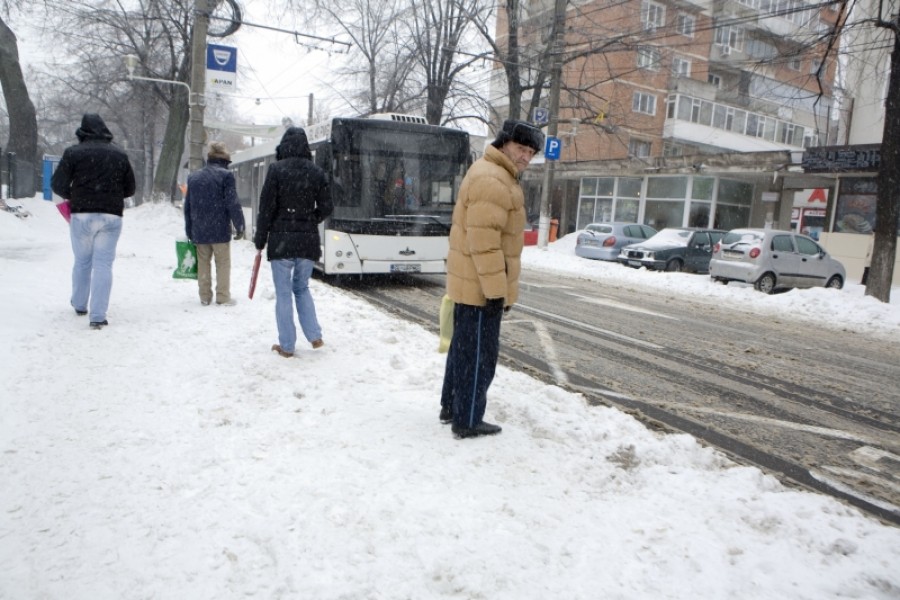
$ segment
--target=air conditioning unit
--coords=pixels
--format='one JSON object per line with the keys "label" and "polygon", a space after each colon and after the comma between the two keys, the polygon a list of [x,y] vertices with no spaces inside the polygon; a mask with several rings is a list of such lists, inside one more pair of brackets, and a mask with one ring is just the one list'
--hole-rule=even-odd
{"label": "air conditioning unit", "polygon": [[729,56],[731,53],[732,48],[728,45],[724,45],[720,47],[720,52],[721,56]]}

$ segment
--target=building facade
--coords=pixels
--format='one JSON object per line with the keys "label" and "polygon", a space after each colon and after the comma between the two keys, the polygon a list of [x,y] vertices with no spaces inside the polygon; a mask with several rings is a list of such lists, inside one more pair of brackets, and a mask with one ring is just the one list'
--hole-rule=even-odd
{"label": "building facade", "polygon": [[[631,220],[655,226],[770,227],[808,232],[846,264],[851,279],[861,272],[868,240],[843,236],[842,190],[863,189],[869,194],[874,172],[867,168],[855,174],[813,169],[804,173],[804,157],[811,150],[845,145],[850,128],[838,126],[843,121],[866,123],[872,118],[838,119],[841,109],[835,98],[839,43],[827,35],[841,18],[839,4],[825,5],[797,0],[577,0],[567,4],[558,130],[563,146],[550,195],[552,217],[559,219],[562,235],[598,221]],[[519,18],[523,55],[537,56],[547,44],[547,31],[554,18],[554,0],[523,0]],[[529,169],[524,180],[531,218],[537,219],[544,169]],[[499,75],[491,97],[503,99],[504,80]],[[504,44],[505,17],[498,20],[498,43]],[[861,92],[874,84],[859,78]],[[498,114],[507,114],[502,102],[494,106]]]}

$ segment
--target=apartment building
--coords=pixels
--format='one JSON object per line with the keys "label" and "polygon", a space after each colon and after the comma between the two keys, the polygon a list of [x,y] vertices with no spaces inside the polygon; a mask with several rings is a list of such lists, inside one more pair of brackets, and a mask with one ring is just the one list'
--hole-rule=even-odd
{"label": "apartment building", "polygon": [[[838,43],[827,35],[841,14],[829,7],[798,0],[576,0],[567,4],[558,129],[563,146],[551,195],[553,216],[561,219],[561,232],[572,231],[593,221],[636,220],[659,228],[667,226],[760,226],[791,227],[795,195],[828,183],[820,178],[805,179],[799,168],[805,148],[839,143],[833,105]],[[526,53],[546,45],[547,31],[554,18],[554,0],[521,0],[520,41]],[[541,168],[527,171],[525,183],[533,213],[540,198]],[[498,19],[498,42],[504,44],[505,16]],[[503,94],[494,89],[492,98],[501,98]],[[496,105],[499,114],[504,114],[504,105]]]}

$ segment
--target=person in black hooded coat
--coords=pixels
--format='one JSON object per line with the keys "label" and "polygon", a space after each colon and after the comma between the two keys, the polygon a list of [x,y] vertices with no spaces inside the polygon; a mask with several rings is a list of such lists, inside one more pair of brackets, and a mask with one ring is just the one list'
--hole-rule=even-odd
{"label": "person in black hooded coat", "polygon": [[112,142],[113,136],[100,116],[95,113],[85,113],[75,135],[80,143],[66,148],[51,178],[51,188],[55,194],[70,201],[71,214],[70,234],[74,257],[71,303],[77,315],[90,314],[90,328],[99,329],[109,324],[106,318],[112,285],[112,266],[121,232],[125,198],[135,194],[135,177],[127,154]]}
{"label": "person in black hooded coat", "polygon": [[318,225],[332,213],[333,207],[328,180],[323,170],[314,164],[305,131],[298,127],[290,127],[284,134],[276,150],[276,162],[269,166],[260,195],[259,209],[254,243],[259,252],[268,247],[267,258],[271,265],[276,293],[276,319],[280,342],[271,348],[286,358],[293,355],[297,340],[292,307],[296,305],[301,328],[314,349],[323,346],[321,329],[317,320],[314,303],[308,288],[308,282],[315,262],[322,256]]}

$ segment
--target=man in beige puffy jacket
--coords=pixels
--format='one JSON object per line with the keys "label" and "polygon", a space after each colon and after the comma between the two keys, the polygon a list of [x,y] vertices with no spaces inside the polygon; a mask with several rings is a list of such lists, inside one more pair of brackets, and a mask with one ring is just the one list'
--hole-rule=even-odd
{"label": "man in beige puffy jacket", "polygon": [[494,375],[499,353],[499,337],[502,314],[517,301],[524,226],[526,222],[524,195],[518,179],[536,153],[542,149],[544,137],[539,129],[523,121],[506,120],[496,138],[486,150],[484,156],[472,165],[462,182],[452,218],[447,263],[447,295],[455,302],[453,335],[447,357],[440,415],[441,422],[452,422],[452,432],[458,439],[500,433],[501,427],[483,421],[486,405],[486,394]]}

